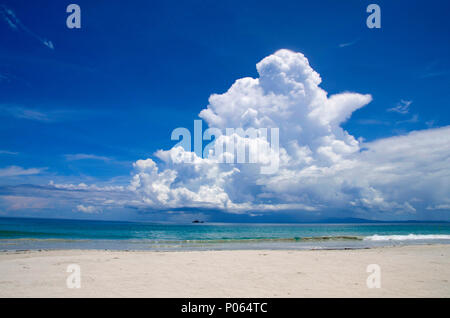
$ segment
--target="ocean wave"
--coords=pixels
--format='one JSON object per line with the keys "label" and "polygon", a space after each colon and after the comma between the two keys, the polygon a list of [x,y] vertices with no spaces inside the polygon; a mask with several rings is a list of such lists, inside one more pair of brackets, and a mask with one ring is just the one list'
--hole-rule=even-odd
{"label": "ocean wave", "polygon": [[155,245],[166,244],[170,245],[177,244],[183,245],[198,244],[216,244],[239,243],[263,243],[292,242],[311,242],[334,241],[360,241],[364,238],[355,236],[314,236],[310,237],[302,237],[280,238],[233,238],[211,239],[198,239],[174,240],[137,239],[113,240],[103,239],[83,239],[49,238],[0,238],[0,244],[7,242],[25,242],[29,241],[34,242],[78,242],[101,241],[116,241],[128,244],[146,244]]}
{"label": "ocean wave", "polygon": [[406,235],[374,235],[365,237],[364,240],[375,241],[397,241],[418,240],[450,240],[450,235],[427,234],[426,234],[410,234]]}
{"label": "ocean wave", "polygon": [[152,241],[157,243],[161,243],[194,244],[200,244],[235,243],[254,243],[267,242],[271,243],[282,242],[305,242],[318,241],[316,242],[325,241],[337,241],[358,240],[362,240],[362,237],[352,236],[317,236],[313,237],[302,237],[280,238],[226,238],[218,239],[182,240],[166,240]]}
{"label": "ocean wave", "polygon": [[67,238],[0,238],[0,244],[26,242],[42,242],[65,243],[72,243],[105,242],[112,241],[127,244],[143,244],[152,246],[155,245],[178,245],[182,246],[187,245],[204,245],[227,244],[242,244],[249,243],[253,244],[262,243],[303,243],[341,241],[391,241],[436,240],[450,240],[450,235],[436,234],[419,234],[397,235],[380,235],[377,234],[369,236],[344,236],[340,235],[336,236],[321,236],[301,237],[279,238],[232,238],[210,239],[160,240],[162,239],[89,239]]}

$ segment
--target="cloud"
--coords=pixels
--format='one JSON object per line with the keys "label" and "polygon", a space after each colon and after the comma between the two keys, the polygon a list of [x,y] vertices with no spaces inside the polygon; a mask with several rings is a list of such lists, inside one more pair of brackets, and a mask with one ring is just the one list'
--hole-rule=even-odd
{"label": "cloud", "polygon": [[354,158],[352,169],[345,169],[339,172],[338,176],[344,180],[347,188],[355,190],[358,195],[350,203],[369,208],[378,208],[384,211],[412,212],[425,209],[425,202],[439,204],[448,198],[450,193],[450,186],[448,182],[448,177],[450,173],[450,126],[441,128],[415,131],[403,136],[399,136],[382,139],[362,145],[369,150],[361,152]]}
{"label": "cloud", "polygon": [[6,150],[0,150],[0,156],[1,154],[8,155],[16,155],[20,154],[18,152],[14,152]]}
{"label": "cloud", "polygon": [[436,122],[435,120],[428,120],[430,121],[426,121],[425,123],[428,128],[433,128],[435,126]]}
{"label": "cloud", "polygon": [[354,45],[355,44],[360,40],[358,39],[355,40],[350,42],[342,43],[338,45],[340,49],[341,48],[342,48]]}
{"label": "cloud", "polygon": [[42,173],[47,168],[33,168],[25,169],[21,167],[17,166],[11,166],[4,168],[0,169],[0,177],[11,177],[29,175],[34,175]]}
{"label": "cloud", "polygon": [[29,108],[18,106],[4,105],[0,105],[0,109],[4,114],[20,119],[22,119],[43,122],[44,123],[51,123],[73,118],[73,114],[74,112],[66,110],[55,110],[45,111]]}
{"label": "cloud", "polygon": [[10,81],[9,77],[5,74],[0,74],[0,82],[10,82]]}
{"label": "cloud", "polygon": [[[25,184],[0,186],[0,198],[3,198],[0,207],[6,210],[14,210],[19,207],[18,203],[22,202],[22,198],[42,198],[42,204],[46,201],[45,212],[52,211],[60,216],[68,211],[78,211],[77,206],[83,205],[88,211],[93,209],[88,206],[93,206],[99,212],[116,208],[122,209],[131,204],[135,206],[139,206],[139,202],[134,202],[135,196],[123,186],[104,184],[106,185],[83,184],[85,183],[73,184],[59,184],[52,181],[47,185],[35,185]],[[28,209],[37,208],[37,205],[30,205],[22,205],[20,209]]]}
{"label": "cloud", "polygon": [[69,161],[84,160],[98,160],[107,162],[112,160],[111,158],[103,156],[100,156],[92,154],[67,154],[63,156]]}
{"label": "cloud", "polygon": [[395,112],[403,115],[408,114],[410,109],[409,108],[413,101],[401,100],[395,107],[387,109],[388,112]]}
{"label": "cloud", "polygon": [[[204,157],[178,145],[156,151],[152,157],[138,160],[134,163],[130,182],[125,185],[72,183],[51,183],[44,187],[0,188],[0,195],[42,196],[64,201],[76,211],[124,207],[147,213],[158,211],[214,211],[248,215],[298,213],[328,216],[339,212],[360,217],[377,218],[400,215],[411,216],[445,212],[450,196],[450,126],[411,132],[407,134],[366,142],[353,136],[342,128],[342,124],[351,118],[352,114],[372,101],[371,95],[349,92],[330,95],[320,87],[322,77],[311,67],[304,54],[281,50],[265,58],[256,65],[259,77],[239,79],[224,93],[211,95],[208,104],[199,114],[209,128],[217,128],[223,135],[215,138],[211,145],[227,145],[233,142],[249,145],[248,151],[267,142],[259,137],[252,138],[238,135],[225,136],[226,128],[279,128],[279,147],[276,158],[272,152],[263,152],[263,156],[254,163],[223,163],[219,157]],[[261,174],[261,168],[274,160],[279,160],[279,169],[271,174]],[[103,157],[89,154],[73,154],[68,160],[98,159]],[[236,154],[225,151],[222,156],[235,162]]]}
{"label": "cloud", "polygon": [[413,123],[415,123],[419,122],[419,116],[416,114],[415,114],[410,118],[405,120],[397,121],[396,124]]}
{"label": "cloud", "polygon": [[443,210],[450,211],[450,204],[441,204],[439,205],[433,206],[429,206],[425,209],[430,210]]}
{"label": "cloud", "polygon": [[46,208],[51,206],[51,202],[47,199],[42,197],[22,196],[0,196],[0,198],[6,205],[8,210],[14,210],[12,211],[21,210],[35,209],[37,210]]}
{"label": "cloud", "polygon": [[449,74],[450,72],[447,70],[443,70],[445,71],[441,71],[429,72],[425,73],[420,76],[419,77],[419,78],[424,79],[439,77],[443,77]]}
{"label": "cloud", "polygon": [[76,210],[83,213],[91,214],[96,213],[100,213],[101,211],[102,210],[97,207],[91,206],[77,205]]}
{"label": "cloud", "polygon": [[[280,143],[279,154],[280,168],[275,174],[265,175],[260,173],[261,163],[251,164],[224,164],[215,159],[203,158],[181,147],[156,151],[155,156],[159,161],[158,165],[152,158],[135,161],[135,172],[128,190],[136,194],[142,206],[157,209],[168,209],[193,207],[212,208],[238,213],[249,213],[253,211],[307,211],[348,210],[364,213],[374,212],[415,214],[418,210],[425,209],[424,202],[439,204],[443,198],[449,197],[450,187],[447,180],[450,173],[450,127],[414,132],[407,135],[382,139],[367,144],[356,139],[340,126],[351,117],[353,112],[368,104],[372,99],[370,95],[347,92],[329,96],[320,86],[321,76],[311,68],[304,54],[281,50],[257,63],[258,78],[240,78],[223,94],[210,95],[208,106],[198,114],[209,126],[217,128],[224,132],[227,127],[238,128],[279,128]],[[392,112],[408,113],[411,101],[402,101]],[[222,135],[214,143],[227,141]],[[256,141],[248,139],[249,144]]]}
{"label": "cloud", "polygon": [[30,87],[30,83],[26,81],[26,80],[22,78],[8,72],[6,73],[0,73],[0,83],[3,84],[10,84],[14,82],[17,82],[22,84],[28,87]]}
{"label": "cloud", "polygon": [[387,126],[391,125],[391,123],[387,121],[380,120],[374,119],[359,119],[361,120],[357,120],[357,124],[358,123],[362,125],[380,125]]}
{"label": "cloud", "polygon": [[35,39],[50,49],[54,51],[54,45],[51,41],[41,37],[36,34],[23,24],[17,16],[13,10],[4,5],[0,5],[0,17],[9,27],[15,31],[21,31]]}
{"label": "cloud", "polygon": [[447,67],[441,65],[443,61],[435,60],[431,62],[430,62],[425,69],[418,77],[421,79],[425,79],[437,77],[441,77],[445,76],[449,74],[449,70],[444,68],[446,68]]}
{"label": "cloud", "polygon": [[98,186],[94,184],[88,185],[84,183],[74,184],[59,184],[53,183],[55,182],[51,180],[48,185],[56,189],[69,190],[76,190],[97,191],[101,192],[118,191],[123,191],[126,189],[122,186],[116,186],[118,185],[111,186]]}
{"label": "cloud", "polygon": [[24,119],[31,120],[47,122],[51,120],[50,119],[48,115],[42,112],[30,109],[19,107],[10,107],[0,106],[3,112],[4,111],[8,113],[12,116],[20,119]]}

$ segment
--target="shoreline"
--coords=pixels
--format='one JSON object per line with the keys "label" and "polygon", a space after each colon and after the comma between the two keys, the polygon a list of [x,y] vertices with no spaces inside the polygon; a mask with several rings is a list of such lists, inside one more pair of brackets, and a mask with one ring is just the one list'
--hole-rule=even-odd
{"label": "shoreline", "polygon": [[56,250],[101,251],[153,251],[157,252],[210,251],[268,250],[279,251],[335,250],[352,250],[410,246],[450,245],[450,235],[415,235],[414,239],[409,239],[408,236],[380,236],[374,235],[369,238],[350,236],[326,237],[318,237],[292,240],[283,238],[267,239],[238,239],[204,240],[166,241],[145,240],[89,239],[20,238],[16,239],[0,239],[0,253],[19,251],[52,251]]}
{"label": "shoreline", "polygon": [[[343,250],[236,250],[214,251],[165,251],[69,250],[0,252],[0,297],[245,297],[433,297],[450,297],[450,245],[430,244]],[[81,289],[67,288],[68,267],[72,264],[80,265]],[[370,274],[367,270],[369,264],[376,264],[380,266],[381,288],[368,288],[366,282]]]}
{"label": "shoreline", "polygon": [[377,246],[347,247],[338,248],[340,247],[335,247],[291,249],[276,248],[258,249],[253,248],[233,249],[234,248],[226,249],[188,249],[190,248],[182,249],[161,250],[153,249],[113,249],[93,248],[89,249],[83,248],[54,248],[47,249],[43,248],[35,249],[5,250],[0,250],[0,255],[19,254],[35,253],[56,252],[108,252],[141,253],[179,253],[202,252],[228,252],[239,251],[270,252],[274,251],[289,252],[326,251],[346,251],[369,250],[398,248],[411,247],[439,246],[441,247],[448,246],[450,249],[450,244],[438,243],[419,243],[415,244],[410,244],[387,245]]}

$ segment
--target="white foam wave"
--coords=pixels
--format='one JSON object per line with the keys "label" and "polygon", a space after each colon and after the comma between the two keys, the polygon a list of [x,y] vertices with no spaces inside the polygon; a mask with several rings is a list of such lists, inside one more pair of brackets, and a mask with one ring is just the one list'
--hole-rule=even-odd
{"label": "white foam wave", "polygon": [[411,234],[407,235],[374,235],[365,237],[364,240],[377,241],[388,241],[392,240],[394,241],[415,240],[450,240],[450,235],[421,234]]}

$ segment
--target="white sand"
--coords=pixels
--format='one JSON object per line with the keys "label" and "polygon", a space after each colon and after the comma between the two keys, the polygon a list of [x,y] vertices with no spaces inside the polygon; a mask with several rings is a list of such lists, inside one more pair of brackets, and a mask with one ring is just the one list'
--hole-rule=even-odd
{"label": "white sand", "polygon": [[[150,252],[82,251],[74,250],[56,251],[6,252],[0,253],[0,297],[224,297],[437,297],[450,297],[450,245],[432,245],[358,250],[314,251],[212,251],[190,252]],[[369,289],[365,282],[369,275],[366,271],[368,264],[378,264],[381,268],[381,289]],[[71,274],[66,271],[68,264],[79,264],[81,268],[81,289],[69,289],[66,285],[66,278]]]}

